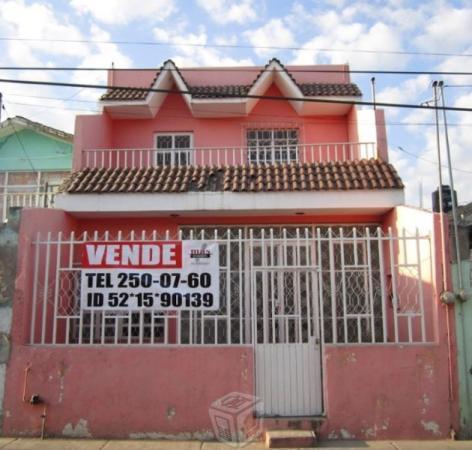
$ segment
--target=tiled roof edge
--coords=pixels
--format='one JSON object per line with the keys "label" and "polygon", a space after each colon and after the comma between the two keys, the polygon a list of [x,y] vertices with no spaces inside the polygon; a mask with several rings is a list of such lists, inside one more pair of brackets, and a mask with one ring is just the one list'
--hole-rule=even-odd
{"label": "tiled roof edge", "polygon": [[74,173],[61,185],[61,192],[72,193],[123,193],[127,192],[140,193],[163,192],[220,191],[247,192],[292,191],[372,190],[403,189],[404,185],[395,169],[392,165],[381,160],[371,159],[366,160],[338,162],[267,164],[216,167],[202,166],[162,166],[139,169],[112,168],[108,169],[85,169]]}

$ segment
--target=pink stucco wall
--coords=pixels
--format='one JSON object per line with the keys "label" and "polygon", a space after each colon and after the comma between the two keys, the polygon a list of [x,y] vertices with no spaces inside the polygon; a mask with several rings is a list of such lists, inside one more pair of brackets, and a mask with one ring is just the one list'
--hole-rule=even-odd
{"label": "pink stucco wall", "polygon": [[107,230],[112,234],[121,230],[125,233],[133,229],[140,233],[143,229],[147,232],[157,230],[161,233],[169,230],[171,235],[178,230],[178,226],[197,225],[246,225],[289,224],[298,225],[302,228],[306,225],[311,226],[311,224],[334,224],[338,223],[349,224],[380,224],[382,221],[382,216],[370,214],[360,215],[354,215],[319,215],[285,216],[280,217],[268,216],[247,216],[203,217],[178,217],[148,218],[102,218],[98,221],[93,218],[84,218],[77,222],[77,227],[80,232],[87,231],[92,232],[96,230],[101,233]]}
{"label": "pink stucco wall", "polygon": [[15,283],[15,293],[13,313],[11,337],[13,346],[26,344],[30,337],[31,304],[34,271],[33,250],[33,243],[39,233],[41,239],[46,239],[48,232],[55,236],[60,231],[68,233],[76,229],[76,220],[71,216],[60,210],[35,208],[36,209],[23,209],[21,213],[21,218],[18,245],[18,258],[17,273]]}
{"label": "pink stucco wall", "polygon": [[14,349],[8,371],[7,390],[4,406],[5,410],[4,431],[5,435],[36,435],[40,434],[42,405],[34,406],[22,402],[24,370],[28,364],[31,368],[28,379],[27,395],[38,394],[48,403],[46,430],[49,436],[70,435],[77,426],[77,437],[140,438],[154,438],[159,435],[172,435],[179,437],[210,438],[212,433],[209,409],[212,402],[231,392],[253,393],[252,347],[160,348],[124,347],[110,349],[102,347],[80,348],[36,348],[21,346]]}
{"label": "pink stucco wall", "polygon": [[[188,84],[192,86],[209,85],[240,84],[244,85],[251,84],[263,68],[262,66],[249,66],[251,67],[211,68],[179,68],[180,72]],[[298,83],[307,83],[311,82],[328,83],[350,83],[349,65],[305,65],[303,66],[286,66],[287,69]],[[109,84],[117,86],[148,87],[155,77],[157,70],[109,70],[108,75]]]}
{"label": "pink stucco wall", "polygon": [[377,147],[378,155],[382,160],[388,161],[388,147],[386,130],[385,119],[385,113],[383,109],[375,109],[375,124],[377,140]]}
{"label": "pink stucco wall", "polygon": [[[38,435],[40,431],[42,406],[33,406],[22,402],[25,367],[31,367],[26,395],[39,394],[47,403],[46,431],[50,435],[80,435],[84,437],[146,437],[169,436],[208,438],[212,430],[208,412],[211,402],[232,391],[254,393],[254,373],[252,346],[222,347],[116,347],[94,346],[88,347],[44,346],[28,346],[33,263],[31,241],[35,232],[83,230],[177,229],[177,218],[157,222],[153,219],[75,220],[59,210],[25,210],[20,232],[19,267],[14,305],[11,358],[8,366],[3,428],[6,435]],[[387,439],[392,438],[446,438],[450,428],[457,425],[456,381],[453,345],[448,338],[448,331],[454,330],[454,321],[448,319],[448,310],[437,301],[438,260],[436,255],[431,283],[435,293],[427,298],[436,331],[434,342],[430,344],[400,345],[329,345],[325,347],[323,365],[326,420],[320,425],[321,438]],[[400,208],[384,217],[382,223],[400,228],[414,212]],[[277,217],[256,219],[261,223],[277,223]],[[438,220],[425,214],[423,218],[425,226]],[[314,217],[296,219],[313,223]],[[370,217],[372,222],[382,222],[382,218]],[[336,218],[324,218],[333,222]]]}
{"label": "pink stucco wall", "polygon": [[[300,132],[300,143],[307,144],[358,142],[357,116],[353,107],[347,115],[329,116],[299,116],[287,101],[260,100],[250,114],[244,117],[224,118],[194,118],[180,94],[169,94],[154,118],[148,119],[143,118],[112,120],[106,113],[98,116],[78,116],[76,122],[74,152],[74,169],[80,168],[83,163],[83,152],[95,149],[118,148],[155,148],[155,133],[170,132],[186,132],[193,133],[193,146],[198,147],[243,147],[247,145],[246,132],[248,128],[298,128]],[[380,156],[387,160],[387,149],[382,111],[378,110],[372,124],[377,133]],[[269,96],[282,96],[281,91],[273,84],[265,93]],[[300,158],[310,160],[312,155],[308,152]]]}
{"label": "pink stucco wall", "polygon": [[[21,402],[25,367],[30,364],[28,395],[39,393],[48,403],[46,431],[50,435],[67,435],[79,425],[78,429],[90,433],[81,437],[110,437],[114,438],[171,436],[209,438],[212,432],[208,411],[213,401],[233,391],[253,394],[253,360],[251,347],[219,348],[215,347],[199,348],[180,347],[176,348],[106,348],[102,347],[80,348],[38,348],[22,346],[14,350],[9,368],[5,408],[4,431],[6,435],[38,435],[40,431],[42,406],[32,406]],[[386,346],[329,346],[325,350],[324,367],[326,419],[319,430],[321,439],[335,439],[446,438],[452,423],[448,402],[447,352],[444,345]]]}
{"label": "pink stucco wall", "polygon": [[[194,132],[194,146],[199,147],[221,147],[246,146],[246,129],[263,125],[269,127],[298,127],[301,133],[300,140],[307,143],[340,142],[346,142],[348,138],[345,117],[339,116],[300,117],[287,101],[260,100],[252,111],[247,117],[225,118],[194,118],[180,94],[169,94],[154,119],[130,120],[116,120],[112,122],[113,145],[118,148],[146,148],[155,147],[154,134],[158,132]],[[267,92],[267,95],[283,96],[274,84]]]}
{"label": "pink stucco wall", "polygon": [[106,113],[101,115],[80,115],[76,116],[74,139],[73,165],[72,170],[79,170],[83,164],[82,153],[84,149],[105,149],[113,147],[112,121]]}
{"label": "pink stucco wall", "polygon": [[450,412],[448,393],[448,353],[446,344],[442,342],[438,345],[407,345],[339,346],[327,345],[325,356],[325,394],[327,419],[321,426],[320,433],[323,438],[340,439],[426,439],[447,438],[451,426],[458,424]]}

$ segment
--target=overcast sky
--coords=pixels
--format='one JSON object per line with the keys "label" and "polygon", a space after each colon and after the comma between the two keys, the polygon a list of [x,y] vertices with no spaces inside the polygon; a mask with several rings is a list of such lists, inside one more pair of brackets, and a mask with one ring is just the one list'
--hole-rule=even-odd
{"label": "overcast sky", "polygon": [[[33,66],[109,67],[113,61],[116,67],[158,67],[170,57],[180,66],[262,65],[275,56],[285,64],[349,63],[352,69],[427,71],[435,70],[472,72],[472,7],[470,1],[431,1],[373,0],[365,1],[324,0],[82,0],[60,1],[0,0],[0,52],[2,65]],[[433,112],[389,108],[386,112],[390,157],[406,184],[407,203],[419,206],[419,182],[423,184],[424,207],[431,207],[431,191],[437,186],[436,143]],[[73,131],[75,115],[97,111],[96,100],[101,92],[96,90],[15,85],[0,83],[6,109],[2,117],[21,115],[67,131]],[[451,147],[456,185],[460,204],[472,200],[472,112],[448,114]],[[440,78],[423,75],[376,75],[378,101],[419,104],[432,98],[431,81]],[[97,72],[84,73],[22,72],[0,71],[0,77],[72,82],[105,83],[105,73]],[[448,105],[472,108],[472,76],[447,76],[442,78],[449,87],[444,91]],[[359,84],[366,100],[370,100],[370,75],[353,75],[353,81]],[[155,42],[163,45],[110,44],[106,41],[138,41]],[[40,39],[88,40],[83,43],[45,42]],[[300,48],[300,50],[267,50],[264,46]],[[5,40],[5,38],[35,38],[35,41]],[[241,48],[211,47],[215,45],[230,44]],[[205,44],[209,47],[188,47],[187,43]],[[441,53],[449,55],[433,56],[424,53]],[[376,51],[364,53],[357,50]],[[403,153],[398,147],[413,155]]]}

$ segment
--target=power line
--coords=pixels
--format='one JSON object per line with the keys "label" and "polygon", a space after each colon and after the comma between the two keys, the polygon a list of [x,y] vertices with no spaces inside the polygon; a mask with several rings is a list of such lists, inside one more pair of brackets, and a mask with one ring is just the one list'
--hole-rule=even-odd
{"label": "power line", "polygon": [[[403,148],[399,146],[395,148],[393,148],[399,150],[404,153],[414,158],[419,159],[434,165],[436,166],[439,164],[436,162],[428,159],[415,154],[409,152],[403,149]],[[472,174],[472,171],[456,168],[451,168],[456,171],[465,173]],[[442,166],[440,167],[447,168],[447,166],[445,165],[440,165]]]}
{"label": "power line", "polygon": [[[33,96],[17,94],[8,94],[9,97],[14,96],[43,99],[48,99],[58,101],[67,101],[93,104],[97,104],[97,101],[85,100],[74,100],[66,98],[60,98],[41,96]],[[99,109],[89,109],[78,107],[69,107],[49,105],[48,104],[47,109],[54,109],[68,111],[77,111],[95,113],[100,113],[103,111]],[[385,125],[390,126],[402,126],[406,127],[411,126],[435,126],[435,123],[431,122],[385,122]],[[284,118],[288,120],[293,119],[293,116],[276,115],[272,116],[265,114],[250,113],[252,116],[263,117],[267,119]],[[23,106],[41,108],[45,108],[45,106],[40,104],[9,101],[9,104]],[[319,125],[338,123],[336,120],[322,120],[311,120],[310,123],[321,124]],[[471,127],[472,123],[448,123],[449,126],[460,127]],[[183,119],[181,115],[166,115],[167,118]],[[127,116],[131,115],[142,116],[138,113],[126,112],[128,113],[122,113]],[[172,110],[178,112],[182,109],[168,107],[166,110]],[[348,121],[346,123],[369,123],[371,122],[355,121]],[[232,113],[236,117],[240,117],[240,113]],[[200,110],[204,112],[215,112],[210,110]],[[120,115],[120,113],[115,113],[116,115]]]}
{"label": "power line", "polygon": [[214,48],[253,49],[278,50],[299,51],[312,51],[330,53],[328,52],[383,54],[408,55],[425,56],[439,56],[472,57],[472,54],[451,53],[443,52],[426,52],[410,51],[388,50],[353,49],[331,48],[299,47],[269,46],[256,46],[236,44],[203,44],[186,42],[182,43],[174,42],[170,41],[166,42],[151,41],[105,40],[71,39],[28,38],[24,38],[0,37],[0,41],[50,42],[89,44],[126,45],[159,46],[193,47]]}
{"label": "power line", "polygon": [[[107,90],[111,89],[116,90],[130,90],[140,92],[150,92],[171,93],[192,95],[191,91],[187,90],[169,89],[143,88],[138,87],[120,86],[99,85],[80,83],[50,82],[46,81],[26,80],[0,79],[0,82],[28,85],[34,85],[87,88]],[[223,96],[214,98],[265,99],[279,101],[290,101],[310,103],[345,104],[356,105],[362,105],[373,106],[375,103],[359,100],[336,100],[324,98],[323,99],[313,98],[304,98],[281,96],[259,95],[250,94],[242,95],[228,93]],[[375,102],[376,106],[414,109],[433,110],[448,110],[458,112],[472,112],[472,108],[444,106],[436,106],[396,103]]]}
{"label": "power line", "polygon": [[[14,132],[16,138],[21,147],[26,158],[30,166],[31,166],[32,172],[39,174],[39,171],[36,170],[33,164],[19,135],[14,124],[12,119],[9,124],[12,128]],[[8,115],[9,115],[4,105],[3,104],[3,108],[7,114]]]}
{"label": "power line", "polygon": [[[210,69],[206,68],[184,68],[180,69],[168,68],[133,68],[89,67],[74,67],[24,66],[0,66],[0,70],[23,71],[107,71],[111,70],[122,71],[150,71],[154,72],[173,71],[178,72],[182,71],[187,72],[201,72]],[[440,71],[421,71],[373,70],[359,70],[351,69],[347,70],[335,69],[291,69],[286,69],[291,73],[340,73],[347,74],[351,73],[360,74],[385,74],[408,75],[443,75],[466,76],[472,76],[472,72]],[[250,68],[244,67],[217,67],[218,72],[250,72],[257,73],[264,69],[261,67]],[[272,69],[276,72],[286,72],[282,69]],[[449,85],[454,87],[457,85]]]}

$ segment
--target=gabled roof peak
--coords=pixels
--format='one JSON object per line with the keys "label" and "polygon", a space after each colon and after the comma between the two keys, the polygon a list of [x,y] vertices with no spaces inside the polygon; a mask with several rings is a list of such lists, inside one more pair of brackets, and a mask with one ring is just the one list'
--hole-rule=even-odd
{"label": "gabled roof peak", "polygon": [[[218,69],[208,69],[208,75],[205,75],[205,70],[187,69],[180,70],[172,59],[166,60],[156,73],[149,86],[141,86],[131,83],[131,87],[124,83],[111,88],[100,99],[108,103],[104,106],[118,112],[120,106],[115,102],[124,102],[122,114],[126,115],[126,108],[134,104],[139,106],[147,117],[153,117],[159,109],[169,90],[175,85],[194,115],[201,117],[219,117],[226,112],[232,117],[248,115],[272,83],[275,83],[297,113],[302,115],[323,114],[345,114],[349,106],[336,105],[318,105],[303,103],[304,97],[358,97],[362,94],[357,87],[349,82],[349,77],[318,76],[315,72],[312,76],[304,74],[294,77],[289,68],[285,67],[278,58],[271,58],[265,66],[244,67],[240,69],[247,72],[242,78],[237,67],[233,72],[222,69],[221,76],[216,76]],[[186,78],[191,79],[190,84]],[[212,102],[211,108],[207,107]],[[199,75],[195,76],[196,71]]]}
{"label": "gabled roof peak", "polygon": [[0,123],[0,134],[5,135],[11,134],[16,132],[17,130],[15,126],[32,130],[41,133],[49,135],[65,141],[72,142],[73,138],[73,135],[64,131],[48,126],[38,122],[32,121],[22,116],[17,115],[11,118],[7,118],[7,119]]}

